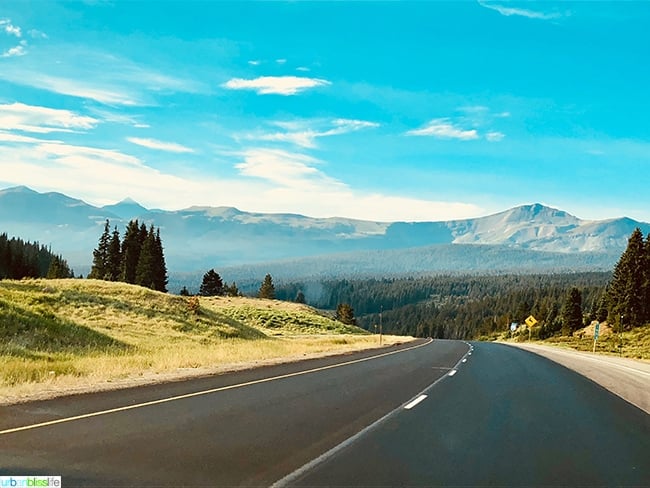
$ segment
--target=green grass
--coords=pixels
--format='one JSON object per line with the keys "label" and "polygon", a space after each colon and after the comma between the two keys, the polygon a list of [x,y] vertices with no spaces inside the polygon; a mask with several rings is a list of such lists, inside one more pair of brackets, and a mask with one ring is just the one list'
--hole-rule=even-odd
{"label": "green grass", "polygon": [[377,341],[361,329],[336,322],[308,306],[278,301],[243,298],[200,298],[198,310],[193,310],[188,298],[170,295],[131,285],[92,280],[0,280],[0,397],[20,398],[43,388],[63,390],[152,374],[156,375],[187,368],[216,368],[261,361],[370,347]]}

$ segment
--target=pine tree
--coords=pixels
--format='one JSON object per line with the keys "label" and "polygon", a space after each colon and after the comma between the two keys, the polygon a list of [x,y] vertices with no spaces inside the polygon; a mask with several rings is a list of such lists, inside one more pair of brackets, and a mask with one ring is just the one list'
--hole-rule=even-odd
{"label": "pine tree", "polygon": [[337,306],[336,313],[336,320],[348,325],[356,325],[356,320],[354,316],[354,309],[347,303],[342,303]]}
{"label": "pine tree", "polygon": [[153,225],[147,234],[141,249],[136,270],[135,284],[153,289],[155,289],[154,273],[155,263],[155,235]]}
{"label": "pine tree", "polygon": [[70,278],[74,277],[73,273],[68,266],[67,262],[60,256],[54,255],[51,259],[46,278],[51,279]]}
{"label": "pine tree", "polygon": [[270,274],[267,274],[264,279],[263,283],[262,283],[258,293],[258,297],[264,299],[275,299],[275,288]]}
{"label": "pine tree", "polygon": [[644,259],[643,260],[643,287],[642,292],[644,308],[643,315],[643,323],[645,324],[650,323],[650,234],[647,235],[643,248]]}
{"label": "pine tree", "polygon": [[572,287],[566,296],[561,315],[562,317],[562,334],[565,336],[569,336],[573,334],[573,332],[582,327],[582,295],[579,289],[575,287]]}
{"label": "pine tree", "polygon": [[300,290],[299,290],[296,295],[294,302],[298,303],[305,304],[306,302],[304,293]]}
{"label": "pine tree", "polygon": [[645,300],[646,258],[644,238],[640,229],[636,228],[630,236],[627,247],[614,268],[613,277],[609,287],[610,318],[613,323],[623,315],[626,326],[633,327],[640,325],[644,322],[646,309]]}
{"label": "pine tree", "polygon": [[136,269],[138,264],[141,247],[140,238],[140,229],[138,220],[131,220],[127,225],[124,236],[121,253],[122,258],[120,280],[127,283],[135,283],[136,279]]}
{"label": "pine tree", "polygon": [[225,293],[227,296],[234,297],[241,296],[241,293],[237,286],[237,284],[233,281],[230,286],[226,286],[225,289]]}
{"label": "pine tree", "polygon": [[153,267],[154,289],[163,292],[167,292],[167,288],[168,278],[162,243],[160,235],[160,230],[159,227],[156,231],[154,246],[154,262]]}
{"label": "pine tree", "polygon": [[209,271],[204,274],[200,288],[199,295],[204,296],[219,296],[224,295],[224,288],[222,279],[218,273],[214,269],[210,269]]}
{"label": "pine tree", "polygon": [[118,281],[120,277],[121,265],[122,260],[120,236],[116,225],[111,237],[108,248],[108,252],[106,270],[104,279],[111,281]]}
{"label": "pine tree", "polygon": [[179,293],[180,296],[184,296],[186,297],[190,296],[190,293],[186,286],[183,286]]}
{"label": "pine tree", "polygon": [[108,272],[109,249],[110,243],[110,224],[108,218],[105,223],[104,230],[99,240],[97,248],[93,250],[93,263],[88,278],[105,280]]}

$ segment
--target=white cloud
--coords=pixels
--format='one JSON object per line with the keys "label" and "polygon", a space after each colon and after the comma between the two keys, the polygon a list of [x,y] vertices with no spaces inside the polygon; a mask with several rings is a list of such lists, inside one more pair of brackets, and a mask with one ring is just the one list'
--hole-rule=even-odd
{"label": "white cloud", "polygon": [[557,12],[551,13],[540,12],[531,10],[511,7],[489,3],[485,1],[478,0],[479,5],[489,9],[494,10],[504,16],[521,16],[533,19],[550,20],[562,17],[563,15]]}
{"label": "white cloud", "polygon": [[505,134],[502,133],[497,131],[491,131],[493,132],[488,132],[485,137],[487,141],[494,142],[498,142],[504,139],[505,135]]}
{"label": "white cloud", "polygon": [[232,205],[247,211],[299,213],[316,217],[341,216],[360,219],[385,221],[406,220],[442,220],[471,217],[481,213],[481,209],[473,205],[453,202],[439,202],[354,190],[344,183],[325,174],[319,167],[321,162],[309,156],[284,151],[264,149],[251,149],[237,155],[241,163],[236,165],[242,176],[228,179],[213,173],[189,176],[168,174],[148,166],[136,157],[117,150],[70,145],[61,142],[0,132],[0,172],[4,183],[19,185],[27,185],[41,191],[59,191],[98,205],[108,204],[129,195],[146,206],[174,210],[195,205]]}
{"label": "white cloud", "polygon": [[280,59],[276,59],[276,63],[281,65],[286,64],[287,60],[287,59],[282,58]]}
{"label": "white cloud", "polygon": [[337,181],[330,178],[314,167],[319,161],[307,155],[275,149],[255,148],[243,152],[244,161],[235,165],[242,175],[260,178],[285,187],[303,189],[312,188],[320,184],[339,185]]}
{"label": "white cloud", "polygon": [[248,210],[268,212],[292,212],[318,217],[340,216],[361,219],[386,221],[443,220],[476,216],[482,212],[480,208],[474,205],[455,202],[440,202],[376,193],[356,192],[343,182],[330,177],[316,167],[322,163],[316,159],[302,154],[263,148],[254,148],[241,153],[245,161],[235,165],[242,175],[263,180],[272,183],[259,196],[261,200]]}
{"label": "white cloud", "polygon": [[297,67],[296,70],[299,71],[304,72],[308,72],[311,70],[307,67],[301,66],[302,67]]}
{"label": "white cloud", "polygon": [[[250,133],[239,137],[250,140],[257,140],[277,142],[287,142],[305,148],[315,148],[317,138],[339,135],[357,131],[368,128],[374,128],[379,127],[378,123],[368,121],[340,118],[342,119],[334,119],[326,122],[321,120],[304,122],[302,121],[279,121],[272,124],[288,131],[287,132],[259,133]],[[311,127],[316,125],[318,128]]]}
{"label": "white cloud", "polygon": [[253,66],[257,66],[261,64],[261,61],[259,60],[249,60],[248,63],[249,64]]}
{"label": "white cloud", "polygon": [[15,46],[3,52],[0,56],[2,58],[16,57],[25,55],[27,52],[25,46],[26,45],[20,44],[22,45]]}
{"label": "white cloud", "polygon": [[16,70],[8,70],[0,72],[0,78],[11,82],[45,90],[56,93],[75,97],[93,100],[106,105],[117,105],[130,106],[143,105],[144,103],[126,89],[119,87],[108,87],[103,85],[102,82],[83,81],[85,78],[73,79],[65,78],[47,75],[39,72]]}
{"label": "white cloud", "polygon": [[21,28],[12,24],[10,19],[0,19],[0,29],[4,30],[8,35],[12,35],[19,38],[22,37],[22,33]]}
{"label": "white cloud", "polygon": [[224,88],[235,90],[251,90],[255,91],[259,94],[265,94],[294,95],[305,90],[321,86],[331,85],[331,82],[322,79],[291,76],[266,76],[253,79],[234,78],[221,85]]}
{"label": "white cloud", "polygon": [[3,129],[16,130],[37,133],[64,132],[76,130],[86,130],[94,128],[100,121],[92,117],[80,115],[68,110],[28,105],[20,103],[7,104],[0,105],[0,125]]}
{"label": "white cloud", "polygon": [[480,138],[477,132],[475,129],[468,130],[460,128],[453,123],[447,118],[438,118],[430,121],[427,125],[422,128],[412,130],[407,132],[407,135],[418,136],[430,136],[438,138],[447,139],[472,140]]}
{"label": "white cloud", "polygon": [[138,138],[134,137],[130,137],[126,139],[132,143],[138,145],[151,149],[159,150],[164,151],[176,153],[192,153],[195,151],[190,148],[176,143],[159,141],[154,139]]}
{"label": "white cloud", "polygon": [[[156,95],[174,93],[210,93],[208,85],[194,79],[174,76],[151,69],[130,60],[111,53],[87,47],[81,44],[59,43],[47,43],[37,51],[30,53],[30,64],[14,62],[5,66],[0,71],[0,80],[64,95],[93,100],[105,105],[118,106],[156,106]],[[59,56],[61,52],[67,53],[64,57]]]}
{"label": "white cloud", "polygon": [[29,32],[29,34],[32,38],[39,39],[46,39],[49,37],[45,33],[35,29],[31,29]]}

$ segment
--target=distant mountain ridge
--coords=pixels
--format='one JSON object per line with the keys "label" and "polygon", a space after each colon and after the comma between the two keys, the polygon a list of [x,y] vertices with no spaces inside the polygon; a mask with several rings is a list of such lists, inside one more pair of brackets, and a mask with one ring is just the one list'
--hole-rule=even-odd
{"label": "distant mountain ridge", "polygon": [[[75,269],[90,265],[92,254],[106,218],[122,232],[126,224],[132,217],[161,228],[169,270],[187,271],[270,262],[327,256],[335,262],[339,253],[365,253],[365,260],[377,259],[374,265],[365,262],[364,266],[381,274],[381,252],[373,259],[370,252],[408,249],[410,262],[415,263],[418,247],[428,261],[439,245],[445,245],[444,257],[457,250],[459,260],[468,255],[467,245],[495,246],[490,252],[501,249],[569,255],[574,254],[582,270],[585,263],[593,262],[596,267],[606,266],[624,250],[629,236],[635,227],[640,227],[645,234],[650,233],[650,224],[625,218],[596,221],[582,220],[566,212],[539,204],[523,205],[492,215],[472,219],[430,222],[377,222],[343,218],[313,218],[295,214],[271,214],[246,212],[230,207],[195,207],[174,211],[150,210],[129,198],[115,204],[97,207],[59,193],[40,193],[23,186],[0,190],[0,232],[51,245],[53,249],[62,254]],[[491,260],[496,268],[517,268],[517,259],[523,259],[521,252],[508,254],[516,261]],[[559,257],[563,268],[571,268],[571,256]],[[540,261],[542,267],[553,266],[548,256]],[[581,253],[589,253],[589,259],[576,257]],[[479,259],[472,250],[473,260]],[[529,263],[531,255],[524,259]]]}

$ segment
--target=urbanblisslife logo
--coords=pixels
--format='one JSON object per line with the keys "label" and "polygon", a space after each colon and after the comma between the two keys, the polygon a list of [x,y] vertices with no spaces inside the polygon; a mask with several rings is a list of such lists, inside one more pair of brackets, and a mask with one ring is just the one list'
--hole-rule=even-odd
{"label": "urbanblisslife logo", "polygon": [[31,475],[27,476],[0,476],[0,487],[5,488],[16,488],[39,487],[45,487],[60,488],[62,487],[61,480],[61,476],[48,476]]}

